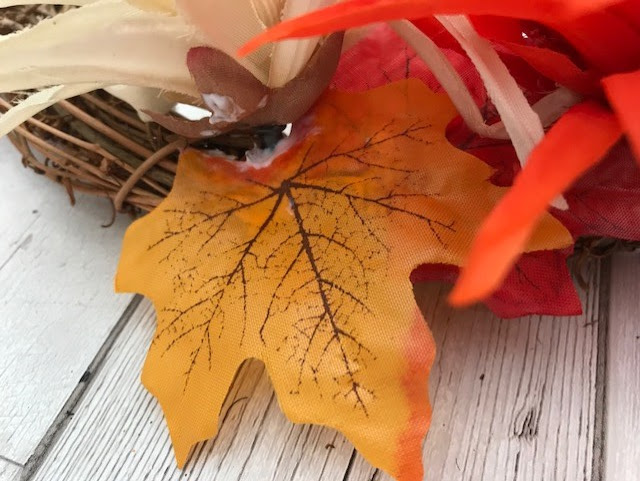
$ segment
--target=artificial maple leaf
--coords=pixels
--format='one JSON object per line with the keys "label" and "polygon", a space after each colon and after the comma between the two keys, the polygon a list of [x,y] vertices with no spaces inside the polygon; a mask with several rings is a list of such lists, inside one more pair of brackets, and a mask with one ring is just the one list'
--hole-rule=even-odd
{"label": "artificial maple leaf", "polygon": [[[462,264],[476,229],[506,190],[487,182],[492,170],[481,161],[451,146],[443,133],[456,112],[446,96],[433,93],[419,80],[406,80],[363,93],[327,92],[303,121],[304,133],[294,134],[294,145],[259,166],[210,157],[192,150],[183,153],[172,193],[155,211],[132,225],[126,235],[116,283],[119,291],[135,291],[152,298],[158,314],[158,328],[143,370],[143,383],[157,397],[165,413],[180,466],[184,464],[193,443],[215,436],[220,410],[238,368],[249,357],[263,360],[274,385],[280,405],[291,421],[326,425],[340,430],[370,462],[402,480],[422,480],[421,444],[430,420],[426,381],[435,355],[434,341],[414,301],[409,274],[421,263]],[[571,235],[559,222],[547,215],[527,248],[531,250],[553,249],[571,245]]]}
{"label": "artificial maple leaf", "polygon": [[[581,311],[581,302],[567,266],[567,258],[572,249],[527,253],[523,255],[500,287],[482,302],[500,318],[516,318],[531,314],[560,315],[578,315]],[[383,24],[371,29],[368,35],[342,55],[339,66],[333,79],[333,87],[345,91],[359,92],[406,78],[417,78],[437,92],[443,92],[442,87],[421,58],[387,25]],[[493,184],[504,187],[510,187],[521,168],[515,149],[509,141],[483,138],[469,129],[459,116],[448,125],[446,133],[449,142],[483,161],[495,170],[489,179]],[[488,98],[481,79],[470,60],[458,52],[458,50],[445,49],[444,53],[463,79],[467,88],[481,109],[488,124],[492,124],[499,119]],[[445,264],[423,264],[411,273],[412,283],[436,281],[454,283],[461,272],[458,267]],[[521,69],[517,78],[521,85],[529,85],[530,89],[524,93],[534,104],[551,86],[535,71]],[[451,43],[447,41],[446,30],[438,23],[429,24],[423,21],[420,28],[429,27],[432,36],[448,46],[454,46],[455,40],[449,35]]]}

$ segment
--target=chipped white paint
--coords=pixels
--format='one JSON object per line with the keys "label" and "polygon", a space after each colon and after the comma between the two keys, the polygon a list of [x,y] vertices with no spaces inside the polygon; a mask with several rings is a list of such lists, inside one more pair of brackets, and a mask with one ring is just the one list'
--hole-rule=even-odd
{"label": "chipped white paint", "polygon": [[274,160],[299,143],[300,139],[299,137],[285,136],[274,146],[266,149],[262,149],[257,146],[245,153],[246,161],[246,165],[240,167],[242,168],[249,168],[261,169],[269,166]]}
{"label": "chipped white paint", "polygon": [[18,155],[5,138],[0,143],[0,296],[0,457],[22,464],[26,463],[77,385],[84,372],[130,300],[130,296],[116,296],[113,292],[113,275],[121,238],[128,221],[124,216],[110,229],[102,229],[99,224],[110,221],[111,208],[106,201],[78,196],[79,205],[72,209],[64,188],[23,168]]}
{"label": "chipped white paint", "polygon": [[220,131],[214,130],[204,130],[200,132],[200,136],[203,137],[212,137],[220,134]]}
{"label": "chipped white paint", "polygon": [[268,95],[265,95],[258,104],[257,107],[258,109],[262,109],[263,108],[267,105],[269,97]]}
{"label": "chipped white paint", "polygon": [[211,116],[211,111],[195,106],[187,104],[182,103],[178,103],[173,107],[173,111],[188,120],[197,121]]}
{"label": "chipped white paint", "polygon": [[4,460],[0,459],[0,481],[18,481],[22,472],[22,467]]}

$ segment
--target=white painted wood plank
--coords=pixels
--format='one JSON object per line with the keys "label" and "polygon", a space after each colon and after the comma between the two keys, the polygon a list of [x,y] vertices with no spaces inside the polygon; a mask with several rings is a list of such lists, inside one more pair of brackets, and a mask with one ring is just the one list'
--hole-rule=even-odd
{"label": "white painted wood plank", "polygon": [[[416,292],[425,315],[430,320],[440,351],[429,385],[434,405],[434,416],[424,451],[426,479],[436,481],[507,481],[592,480],[596,402],[596,365],[598,353],[599,286],[599,267],[590,265],[590,288],[583,294],[584,315],[572,318],[533,317],[501,322],[481,307],[455,313],[443,301],[446,294],[434,285],[421,285]],[[389,477],[374,470],[361,460],[356,460],[350,474],[348,481],[387,481]],[[622,481],[632,478],[608,478]]]}
{"label": "white painted wood plank", "polygon": [[[597,336],[599,268],[592,266],[591,287],[584,295],[587,309],[584,316],[562,319],[532,317],[515,321],[499,321],[480,308],[454,313],[444,302],[446,291],[438,285],[424,285],[418,289],[419,302],[432,324],[442,350],[430,386],[435,400],[434,423],[424,451],[429,480],[590,480],[593,461]],[[260,363],[248,364],[238,379],[223,411],[227,412],[218,438],[197,448],[184,474],[176,470],[161,412],[139,383],[139,373],[153,330],[153,315],[147,302],[132,319],[55,447],[50,452],[33,480],[67,479],[72,480],[224,480],[337,480],[363,481],[387,479],[357,456],[350,465],[351,446],[341,436],[325,428],[289,425],[280,412]]]}
{"label": "white painted wood plank", "polygon": [[105,229],[100,226],[111,218],[111,207],[103,200],[78,196],[78,205],[72,209],[63,188],[23,168],[18,155],[5,138],[0,143],[0,282],[0,340],[0,455],[21,464],[25,464],[77,385],[83,374],[130,300],[131,296],[117,296],[113,291],[113,278],[122,236],[129,220],[123,216],[112,228]]}
{"label": "white painted wood plank", "polygon": [[280,412],[269,381],[261,364],[257,362],[247,363],[239,375],[226,403],[220,432],[216,439],[198,446],[184,472],[177,470],[162,414],[155,401],[141,386],[139,376],[145,355],[154,331],[155,314],[146,300],[131,319],[114,346],[109,357],[89,387],[82,402],[56,444],[51,450],[33,479],[47,481],[54,479],[103,481],[124,480],[233,480],[237,479],[310,481],[342,479],[351,458],[352,448],[342,437],[327,429],[289,424]]}
{"label": "white painted wood plank", "polygon": [[640,310],[640,254],[619,254],[614,258],[612,270],[607,367],[606,421],[605,480],[624,481],[637,480],[640,476]]}
{"label": "white painted wood plank", "polygon": [[18,481],[20,477],[22,471],[22,467],[8,462],[4,460],[0,459],[0,481]]}

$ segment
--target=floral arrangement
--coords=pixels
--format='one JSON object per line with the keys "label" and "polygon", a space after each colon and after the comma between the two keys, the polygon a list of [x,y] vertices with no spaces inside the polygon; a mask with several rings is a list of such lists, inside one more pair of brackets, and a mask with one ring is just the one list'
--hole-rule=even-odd
{"label": "floral arrangement", "polygon": [[[413,300],[412,281],[441,280],[456,283],[449,300],[458,307],[481,301],[503,318],[531,314],[574,315],[582,309],[565,262],[577,240],[588,235],[640,241],[640,0],[343,0],[67,0],[73,8],[0,39],[0,92],[31,92],[0,117],[0,136],[8,133],[44,110],[89,91],[104,90],[130,104],[142,121],[161,125],[177,139],[141,164],[143,172],[178,148],[181,152],[172,190],[152,212],[133,223],[125,237],[115,286],[119,291],[142,293],[154,302],[159,322],[141,378],[163,407],[179,465],[185,465],[192,445],[216,435],[220,410],[238,368],[249,357],[263,360],[271,377],[282,409],[293,422],[325,424],[341,431],[371,463],[401,480],[423,479],[421,445],[431,420],[427,384],[436,349],[428,326]],[[274,142],[246,148],[239,157],[212,147],[220,136],[267,126],[281,133]],[[0,0],[1,9],[28,2]],[[142,176],[134,173],[128,183],[134,188]],[[181,114],[177,106],[189,106],[189,115]]]}

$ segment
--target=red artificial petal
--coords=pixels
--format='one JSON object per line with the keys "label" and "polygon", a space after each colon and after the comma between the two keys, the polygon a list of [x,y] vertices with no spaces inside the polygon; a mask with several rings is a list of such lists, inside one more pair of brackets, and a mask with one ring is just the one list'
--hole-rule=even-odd
{"label": "red artificial petal", "polygon": [[543,75],[553,80],[559,84],[566,86],[577,92],[584,94],[595,94],[598,90],[597,80],[596,76],[588,72],[583,71],[572,62],[570,58],[563,54],[547,49],[525,46],[512,43],[504,43],[503,45],[513,53],[521,58]]}
{"label": "red artificial petal", "polygon": [[602,11],[569,21],[547,20],[545,23],[559,32],[568,40],[592,67],[606,74],[632,70],[640,68],[640,30],[627,19],[614,14],[607,9]]}
{"label": "red artificial petal", "polygon": [[613,114],[594,102],[585,102],[573,108],[562,117],[531,155],[526,166],[509,191],[486,220],[475,240],[465,268],[450,298],[451,303],[458,306],[466,305],[485,298],[498,288],[507,276],[550,203],[586,171],[600,160],[621,136],[621,128]]}
{"label": "red artificial petal", "polygon": [[611,4],[619,3],[619,0],[463,0],[347,0],[293,19],[280,23],[250,41],[239,50],[239,55],[244,56],[267,43],[286,38],[316,36],[360,26],[376,22],[403,19],[417,19],[439,14],[496,15],[541,20],[573,17],[602,9]]}
{"label": "red artificial petal", "polygon": [[520,20],[501,17],[483,16],[477,16],[472,19],[475,27],[482,36],[503,47],[519,57],[544,76],[579,93],[591,95],[599,92],[598,76],[591,72],[585,71],[577,65],[571,55],[571,47],[558,51],[554,49],[555,45],[543,46],[526,44],[523,35],[523,26]]}
{"label": "red artificial petal", "polygon": [[611,13],[625,19],[629,24],[633,26],[640,32],[640,3],[636,0],[627,0],[615,5],[612,5],[609,9]]}
{"label": "red artificial petal", "polygon": [[607,96],[621,123],[634,149],[636,160],[640,165],[640,69],[636,72],[614,75],[604,79],[603,83]]}

